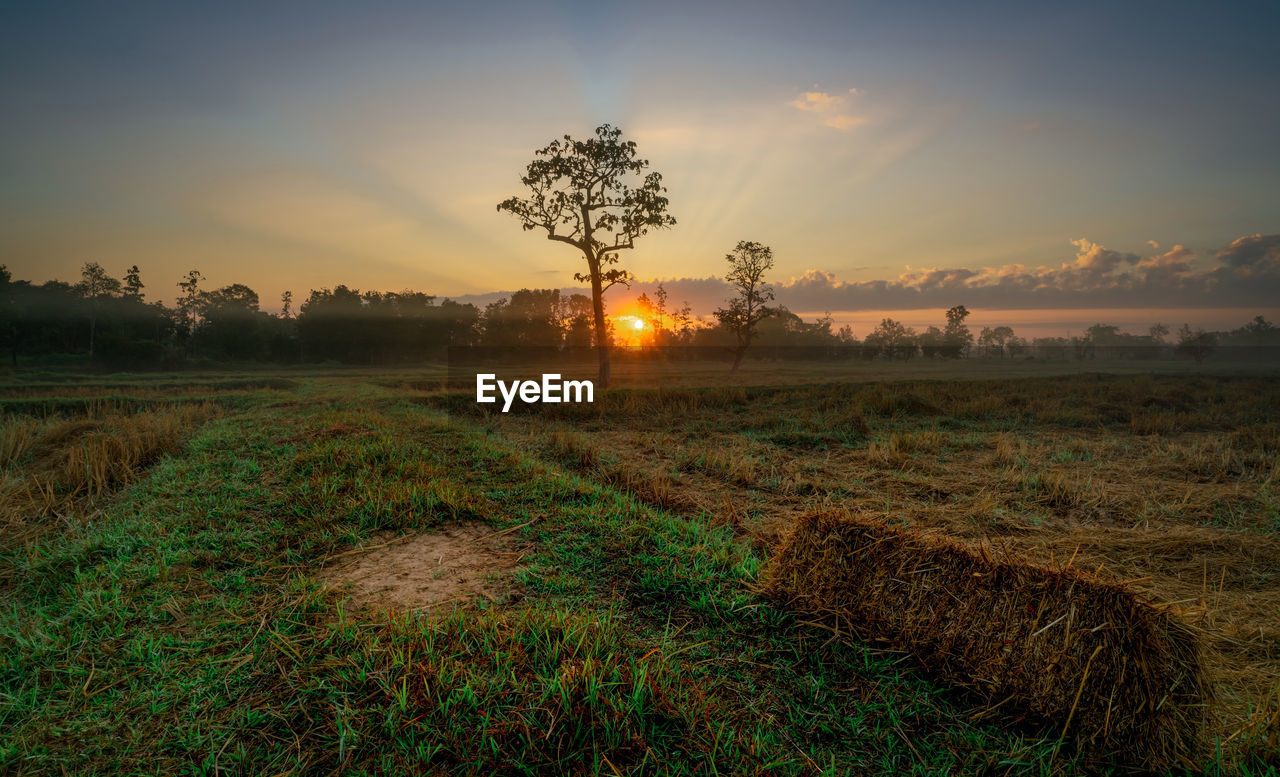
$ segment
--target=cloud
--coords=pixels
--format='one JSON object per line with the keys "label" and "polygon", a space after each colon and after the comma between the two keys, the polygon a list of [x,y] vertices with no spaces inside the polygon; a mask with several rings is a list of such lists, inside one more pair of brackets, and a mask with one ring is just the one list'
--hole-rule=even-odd
{"label": "cloud", "polygon": [[892,280],[842,282],[829,272],[813,270],[778,286],[778,301],[796,310],[915,309],[963,304],[977,308],[1004,309],[1054,308],[1235,307],[1275,308],[1280,295],[1280,235],[1256,235],[1239,238],[1220,250],[1202,255],[1182,245],[1146,256],[1114,250],[1083,238],[1071,241],[1076,256],[1056,267],[1013,264],[975,268],[953,267],[908,270]]}
{"label": "cloud", "polygon": [[801,111],[818,115],[823,125],[842,131],[846,131],[866,123],[867,118],[849,113],[849,96],[861,94],[856,88],[851,88],[844,94],[834,94],[817,90],[815,85],[815,91],[803,92],[795,99],[786,104]]}
{"label": "cloud", "polygon": [[[1170,309],[1249,308],[1262,313],[1276,310],[1280,294],[1280,238],[1280,234],[1245,236],[1216,251],[1198,252],[1181,245],[1147,255],[1116,251],[1083,238],[1069,242],[1075,249],[1075,256],[1054,266],[1003,265],[972,268],[960,267],[908,268],[895,278],[845,282],[829,271],[814,268],[787,280],[774,280],[777,302],[794,311],[918,310],[963,304],[974,309],[1005,310]],[[733,293],[720,277],[662,279],[672,309],[688,303],[696,315],[707,315]],[[607,305],[624,305],[642,292],[652,296],[659,279],[635,281],[629,290],[618,288],[605,297]],[[510,294],[506,292],[461,298],[479,304]],[[584,289],[564,289],[564,293],[583,293]]]}
{"label": "cloud", "polygon": [[1256,235],[1239,237],[1228,246],[1217,253],[1217,259],[1234,268],[1252,267],[1260,269],[1269,269],[1273,272],[1280,268],[1280,235]]}
{"label": "cloud", "polygon": [[819,91],[801,93],[801,95],[787,104],[803,111],[825,113],[842,108],[846,101],[842,96],[834,95]]}

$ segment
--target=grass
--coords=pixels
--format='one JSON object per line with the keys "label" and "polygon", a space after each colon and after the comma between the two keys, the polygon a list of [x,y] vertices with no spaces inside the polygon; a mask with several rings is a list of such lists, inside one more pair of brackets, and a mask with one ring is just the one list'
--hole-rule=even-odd
{"label": "grass", "polygon": [[[414,377],[303,375],[290,388],[239,386],[236,399],[176,425],[170,441],[97,490],[73,490],[82,520],[52,522],[39,506],[24,508],[24,521],[58,528],[1,545],[0,667],[0,772],[28,774],[571,774],[1069,774],[1082,769],[1076,755],[1042,734],[979,715],[968,698],[933,681],[901,654],[814,629],[756,594],[770,546],[762,526],[822,501],[875,499],[898,518],[917,520],[927,504],[977,515],[1005,505],[1019,516],[1037,499],[1012,480],[1025,474],[1017,461],[1001,471],[997,495],[986,480],[971,488],[935,469],[940,462],[973,470],[988,457],[991,434],[1009,434],[1033,473],[1112,460],[1112,447],[1134,435],[1127,419],[1106,422],[1105,443],[1083,442],[1070,461],[1052,461],[1053,442],[1022,433],[1012,413],[1052,412],[1035,383],[1008,387],[1027,402],[1015,412],[955,389],[924,385],[612,392],[586,412],[509,418],[479,417],[447,398],[424,403]],[[513,532],[530,550],[515,594],[497,603],[481,601],[443,615],[349,610],[312,576],[322,560],[384,531],[418,533],[453,520],[480,520]],[[1224,393],[1187,439],[1156,436],[1140,444],[1183,452],[1178,471],[1215,464],[1231,487],[1268,475],[1269,397],[1254,384],[1220,385],[1216,379],[1199,388]],[[26,472],[79,439],[188,409],[181,403],[152,407],[46,446],[46,433],[76,419],[9,417],[2,440],[7,472]],[[1268,538],[1257,494],[1247,490],[1232,502],[1244,530]],[[1152,494],[1187,525],[1200,523],[1200,498]],[[868,452],[873,442],[912,464],[889,479]],[[1262,775],[1268,767],[1234,751],[1217,766]],[[1111,482],[1063,478],[1061,488],[1111,495]],[[1171,391],[1187,378],[1135,389],[1101,381],[1107,393]],[[1260,430],[1212,444],[1204,425]],[[1098,427],[1084,422],[1031,427],[1053,435]],[[1262,724],[1229,743],[1265,741]]]}
{"label": "grass", "polygon": [[10,417],[0,424],[0,516],[0,548],[21,540],[27,542],[58,524],[74,521],[92,502],[137,479],[146,468],[164,454],[173,451],[193,428],[220,412],[216,405],[205,402],[166,406],[143,412],[127,412],[114,405],[101,405],[79,417]]}
{"label": "grass", "polygon": [[[1218,734],[1234,748],[1254,710],[1267,707],[1280,685],[1280,523],[1276,509],[1276,383],[1270,378],[1075,375],[1067,378],[980,383],[920,382],[707,390],[692,400],[679,391],[649,393],[587,409],[560,408],[551,418],[484,417],[490,429],[534,444],[566,428],[591,443],[596,458],[628,460],[633,467],[656,473],[679,471],[667,499],[711,523],[737,526],[743,536],[767,549],[797,517],[816,510],[847,510],[898,525],[937,531],[975,543],[996,543],[1045,562],[1075,557],[1077,564],[1125,581],[1198,625],[1214,648],[1213,673],[1219,689]],[[768,432],[781,426],[822,428],[822,420],[836,410],[864,421],[855,438],[802,448],[770,440]],[[711,469],[689,465],[709,450],[724,464]],[[1132,423],[1134,418],[1166,416],[1172,421],[1152,427]],[[662,429],[661,445],[653,445],[653,429]],[[731,471],[754,473],[754,477],[725,477]]]}

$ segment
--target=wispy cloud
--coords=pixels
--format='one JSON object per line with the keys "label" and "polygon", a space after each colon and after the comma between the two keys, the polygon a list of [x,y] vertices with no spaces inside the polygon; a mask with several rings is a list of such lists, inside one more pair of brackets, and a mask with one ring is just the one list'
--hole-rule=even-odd
{"label": "wispy cloud", "polygon": [[845,131],[866,123],[867,118],[850,113],[850,97],[860,94],[858,89],[852,88],[845,93],[830,93],[818,90],[816,84],[814,90],[801,93],[797,98],[786,104],[803,112],[816,114],[824,125],[838,130]]}

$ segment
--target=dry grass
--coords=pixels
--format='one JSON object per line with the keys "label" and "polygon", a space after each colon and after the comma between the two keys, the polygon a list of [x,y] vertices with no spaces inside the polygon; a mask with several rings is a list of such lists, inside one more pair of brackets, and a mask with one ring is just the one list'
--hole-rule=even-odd
{"label": "dry grass", "polygon": [[765,591],[772,597],[820,618],[837,631],[851,631],[865,641],[887,640],[895,647],[910,651],[930,673],[981,695],[987,708],[1057,728],[1095,759],[1160,771],[1176,767],[1196,768],[1205,752],[1204,732],[1210,688],[1201,668],[1201,648],[1194,630],[1145,603],[1124,586],[1066,566],[1043,568],[1011,556],[995,558],[938,536],[887,527],[877,521],[845,515],[815,515],[802,518],[772,560]]}
{"label": "dry grass", "polygon": [[[590,410],[557,410],[554,427],[569,430],[601,460],[649,474],[669,473],[662,502],[685,513],[732,526],[762,545],[778,541],[798,517],[816,510],[842,510],[879,518],[889,524],[934,530],[969,544],[997,540],[1046,565],[1075,556],[1075,566],[1106,572],[1180,611],[1206,634],[1206,669],[1217,691],[1213,731],[1226,742],[1227,756],[1246,750],[1242,728],[1273,702],[1280,687],[1280,425],[1280,382],[1265,378],[1178,378],[1079,376],[1052,380],[812,386],[608,393]],[[548,418],[543,414],[494,420],[510,436],[537,440],[546,434]],[[1173,433],[1150,433],[1151,424],[1134,417],[1173,415]],[[722,476],[749,459],[757,477]],[[843,418],[853,433],[844,439],[830,433],[835,419]],[[716,450],[721,464],[704,469],[691,463]],[[583,468],[605,482],[619,482],[604,470]]]}
{"label": "dry grass", "polygon": [[29,540],[58,522],[71,522],[76,513],[94,500],[129,483],[160,456],[175,449],[192,428],[219,413],[216,404],[204,403],[166,407],[146,412],[131,414],[108,410],[75,419],[11,417],[0,428],[0,541],[5,547]]}

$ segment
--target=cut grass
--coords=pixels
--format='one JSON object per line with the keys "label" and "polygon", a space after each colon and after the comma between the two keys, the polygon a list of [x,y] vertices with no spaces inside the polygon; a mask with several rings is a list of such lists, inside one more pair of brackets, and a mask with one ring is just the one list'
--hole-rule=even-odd
{"label": "cut grass", "polygon": [[[820,413],[870,419],[869,432],[914,418],[900,407],[889,414],[844,408],[862,389],[797,388],[795,396],[753,389],[621,394],[601,406],[643,417],[649,461],[621,455],[594,427],[609,415],[569,416],[580,437],[559,440],[560,454],[544,462],[516,423],[448,418],[385,384],[306,379],[288,404],[269,392],[248,395],[112,501],[106,493],[94,500],[102,515],[75,530],[45,534],[23,551],[3,551],[0,562],[16,572],[0,618],[0,772],[39,774],[477,773],[844,774],[1060,774],[1081,770],[1075,755],[990,718],[976,722],[965,698],[932,684],[893,653],[814,632],[754,594],[763,563],[762,546],[696,511],[657,506],[598,462],[632,468],[635,484],[663,463],[651,434],[695,406],[701,423],[744,437],[752,458],[774,449],[837,456],[847,443],[785,448],[764,439],[780,427],[756,422],[760,402],[777,412],[829,403]],[[496,530],[519,526],[520,541],[532,545],[516,600],[462,609],[441,619],[347,611],[309,576],[320,559],[355,546],[378,531],[420,532],[454,519],[487,520]],[[906,443],[921,458],[980,450],[974,429],[946,427],[947,416],[925,416],[937,433],[912,436]],[[757,458],[759,486],[793,501],[799,479],[826,481],[824,458],[801,470]],[[892,482],[942,501],[953,487],[911,472]],[[911,391],[949,413],[949,404],[922,388]],[[720,481],[713,494],[727,499],[743,487]],[[818,430],[815,417],[785,422],[793,428]],[[1245,761],[1241,774],[1265,773]]]}
{"label": "cut grass", "polygon": [[[1230,762],[1243,734],[1232,737],[1280,690],[1280,510],[1280,464],[1274,456],[1280,383],[1265,377],[1180,377],[1078,375],[1051,380],[758,387],[730,395],[720,390],[659,392],[601,409],[557,408],[552,417],[487,418],[486,426],[504,435],[535,443],[548,426],[570,430],[602,461],[624,461],[649,473],[683,472],[672,481],[666,504],[690,517],[733,526],[763,547],[777,540],[795,518],[817,510],[847,510],[895,525],[933,529],[972,543],[1007,544],[1043,563],[1078,556],[1076,563],[1134,583],[1144,594],[1170,604],[1205,632],[1214,648],[1209,662],[1222,702],[1213,713]],[[773,443],[768,436],[777,427],[806,428],[841,408],[867,422],[859,439],[809,449]],[[749,458],[759,475],[754,479],[716,476],[692,465],[707,450],[727,460]],[[1135,414],[1177,416],[1174,433],[1153,434],[1130,423]],[[662,445],[652,444],[654,429],[662,430]],[[609,483],[589,468],[579,473]],[[473,417],[471,408],[459,408],[461,418]]]}
{"label": "cut grass", "polygon": [[[149,412],[126,413],[114,408],[78,418],[7,418],[0,426],[0,548],[21,541],[26,542],[61,523],[71,522],[77,511],[83,512],[91,502],[137,479],[160,456],[175,451],[181,442],[204,421],[218,414],[220,408],[208,403],[161,407]],[[0,572],[0,583],[7,576]]]}
{"label": "cut grass", "polygon": [[[273,409],[217,420],[196,436],[182,458],[171,458],[79,535],[47,537],[36,554],[10,557],[20,580],[0,621],[2,769],[27,773],[344,771],[355,774],[435,769],[447,773],[612,773],[610,766],[665,773],[804,774],[827,770],[881,773],[974,771],[1008,759],[1026,765],[1017,771],[1047,772],[1049,750],[988,726],[975,728],[947,694],[868,649],[817,644],[749,590],[762,561],[729,531],[652,509],[617,491],[558,473],[493,437],[424,413],[410,402],[353,402]],[[306,576],[312,563],[380,529],[422,530],[462,512],[511,526],[538,519],[520,533],[540,548],[522,577],[527,599],[510,610],[464,611],[443,620],[345,613]]]}

